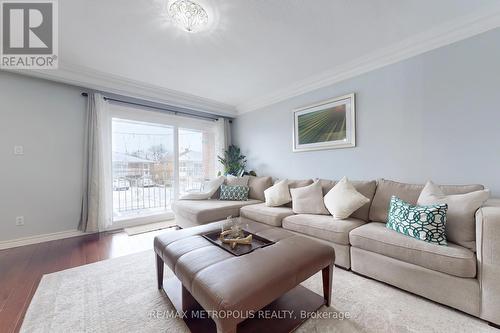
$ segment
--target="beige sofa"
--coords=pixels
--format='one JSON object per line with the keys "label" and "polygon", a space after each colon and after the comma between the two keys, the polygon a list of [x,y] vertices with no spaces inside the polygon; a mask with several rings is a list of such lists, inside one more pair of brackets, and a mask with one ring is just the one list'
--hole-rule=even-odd
{"label": "beige sofa", "polygon": [[[269,177],[252,177],[249,183],[250,190],[250,200],[246,202],[222,202],[215,199],[200,201],[178,201],[173,205],[180,226],[184,227],[203,224],[223,219],[230,215],[243,217],[260,223],[280,227],[316,240],[333,247],[336,253],[335,264],[358,273],[387,283],[486,320],[500,326],[500,201],[491,200],[476,213],[476,248],[470,249],[450,242],[447,246],[434,245],[399,234],[385,227],[390,197],[394,195],[410,203],[415,203],[424,185],[399,183],[387,180],[353,182],[356,189],[371,200],[369,204],[362,207],[345,220],[332,221],[332,215],[294,214],[290,205],[278,207],[268,207],[263,203],[264,197],[263,191],[273,183]],[[441,186],[444,192],[449,194],[465,193],[485,188],[481,185]],[[337,182],[331,180],[320,180],[325,195]],[[290,188],[310,185],[314,180],[289,181]]]}

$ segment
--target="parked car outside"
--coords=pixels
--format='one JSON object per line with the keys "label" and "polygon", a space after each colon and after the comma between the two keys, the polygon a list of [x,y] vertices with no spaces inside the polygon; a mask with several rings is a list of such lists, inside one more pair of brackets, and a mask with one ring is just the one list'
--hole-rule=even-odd
{"label": "parked car outside", "polygon": [[122,178],[117,178],[113,179],[113,190],[116,191],[125,191],[129,190],[130,186],[130,182],[126,179]]}
{"label": "parked car outside", "polygon": [[150,178],[145,177],[138,180],[138,186],[141,187],[146,187],[144,188],[151,187],[155,187],[156,185],[154,181]]}

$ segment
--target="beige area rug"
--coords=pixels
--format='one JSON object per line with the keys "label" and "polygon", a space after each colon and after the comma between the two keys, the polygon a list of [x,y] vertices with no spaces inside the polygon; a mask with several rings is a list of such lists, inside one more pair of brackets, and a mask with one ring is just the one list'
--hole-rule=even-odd
{"label": "beige area rug", "polygon": [[165,221],[160,222],[143,225],[132,227],[124,228],[124,231],[130,236],[149,232],[163,229],[175,227],[176,223],[175,219],[171,220]]}
{"label": "beige area rug", "polygon": [[[153,250],[99,262],[46,275],[42,279],[27,312],[21,332],[189,332],[181,319],[173,318],[156,318],[150,314],[174,309],[165,294],[156,289],[154,257]],[[323,317],[340,318],[342,313],[349,319],[309,319],[296,332],[492,332],[499,333],[481,320],[380,283],[340,269],[335,269],[334,273],[333,304],[331,308],[323,307],[319,312]],[[317,274],[302,284],[320,295],[322,290],[321,275]],[[167,277],[172,276],[172,272],[166,269]]]}

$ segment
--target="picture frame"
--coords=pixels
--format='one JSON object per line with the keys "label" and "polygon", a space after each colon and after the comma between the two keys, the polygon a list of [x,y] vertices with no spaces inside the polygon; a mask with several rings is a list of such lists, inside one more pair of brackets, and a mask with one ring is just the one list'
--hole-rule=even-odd
{"label": "picture frame", "polygon": [[356,146],[356,126],[355,103],[355,94],[352,93],[293,110],[293,152],[311,151],[328,149],[349,148]]}

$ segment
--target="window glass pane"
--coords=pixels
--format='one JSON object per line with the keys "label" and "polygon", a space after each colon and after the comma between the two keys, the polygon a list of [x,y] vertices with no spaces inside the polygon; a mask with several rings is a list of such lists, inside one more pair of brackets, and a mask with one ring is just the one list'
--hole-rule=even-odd
{"label": "window glass pane", "polygon": [[114,219],[122,219],[143,216],[170,211],[174,193],[173,189],[174,169],[174,129],[170,126],[126,120],[114,118],[112,124],[112,154],[113,176],[113,211]]}
{"label": "window glass pane", "polygon": [[180,128],[178,132],[179,134],[179,193],[192,192],[197,192],[201,190],[203,182],[215,175],[215,139],[212,131],[208,131]]}

